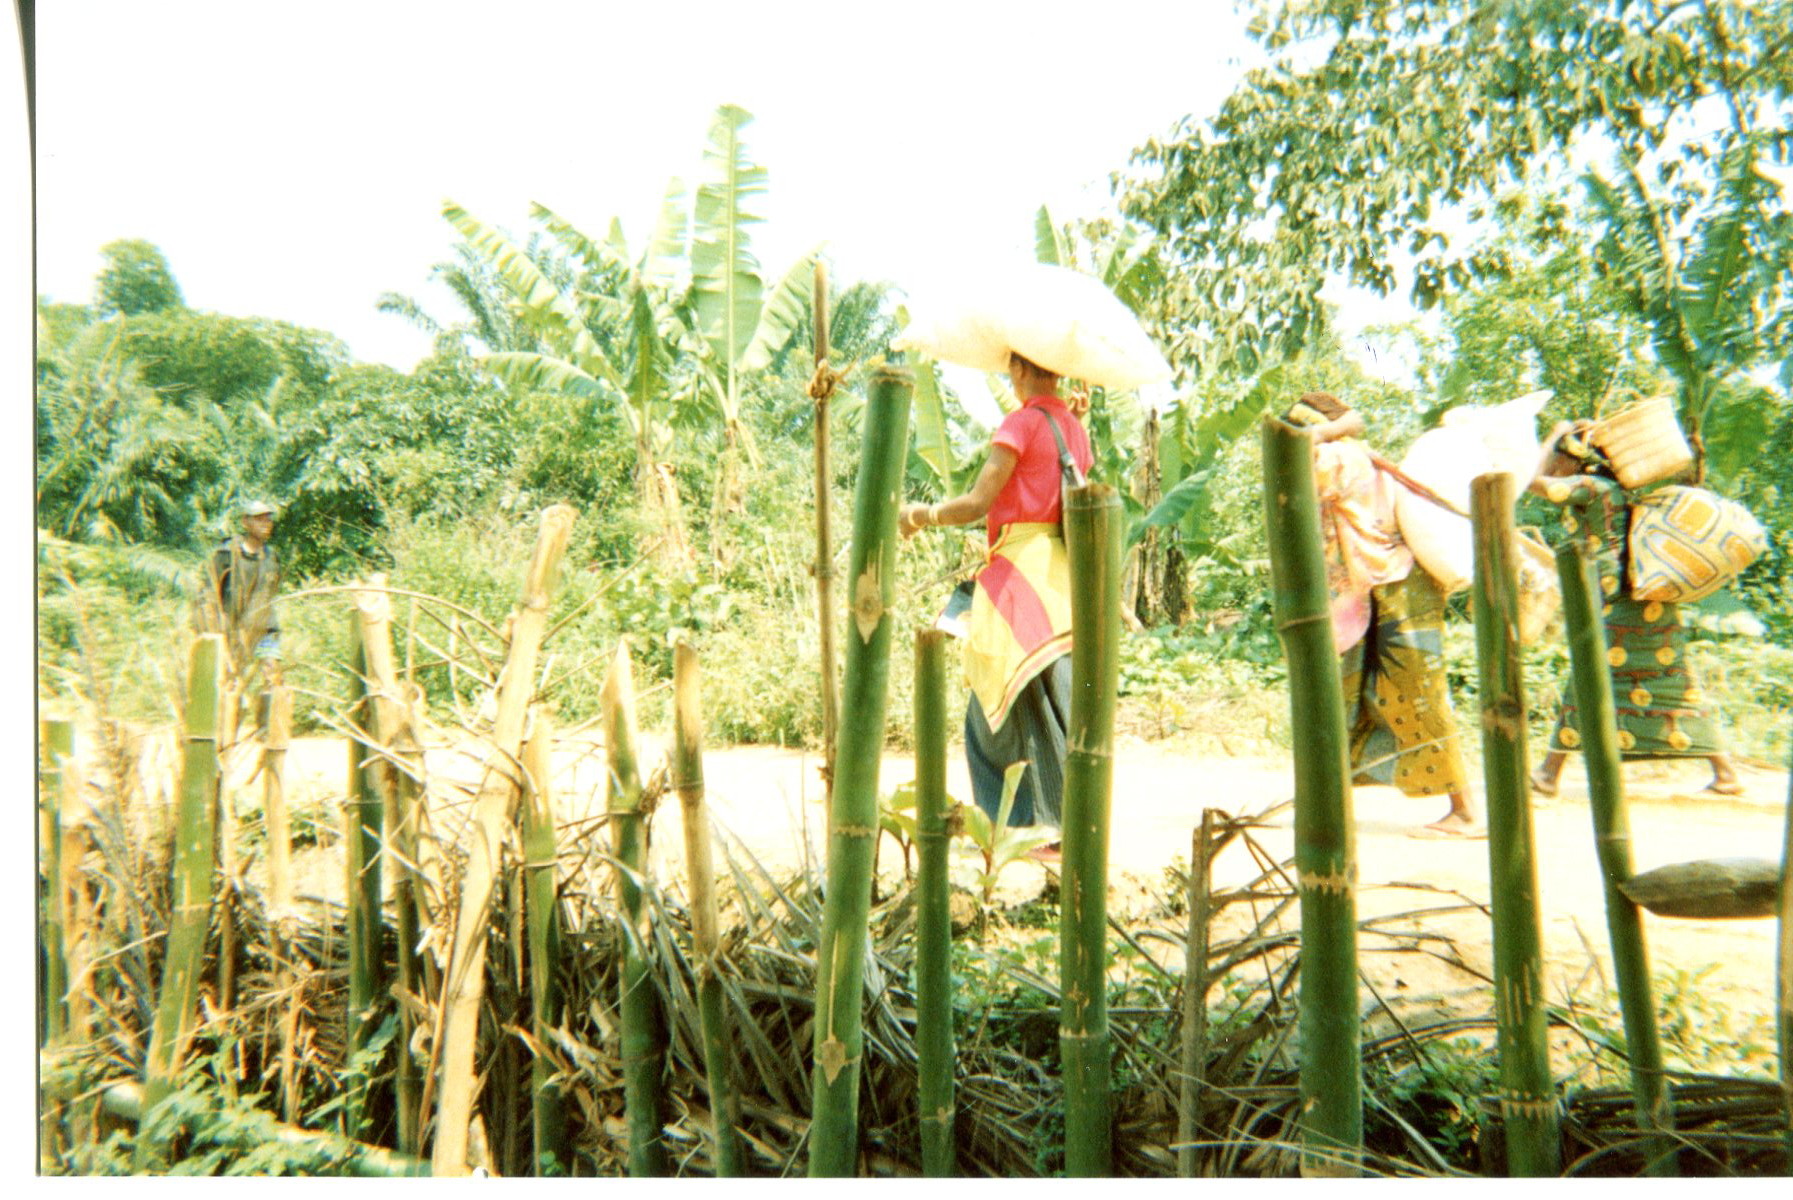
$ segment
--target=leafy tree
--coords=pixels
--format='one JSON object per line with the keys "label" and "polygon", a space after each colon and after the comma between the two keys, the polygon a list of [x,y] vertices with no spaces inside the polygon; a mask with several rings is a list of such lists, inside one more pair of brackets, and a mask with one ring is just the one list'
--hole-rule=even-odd
{"label": "leafy tree", "polygon": [[182,308],[184,303],[180,289],[166,260],[159,248],[148,242],[139,240],[118,240],[101,248],[104,265],[96,280],[96,311],[103,317],[118,314],[129,316]]}
{"label": "leafy tree", "polygon": [[1788,356],[1789,221],[1762,164],[1788,161],[1793,64],[1793,6],[1723,0],[1679,4],[1570,0],[1501,5],[1482,0],[1259,0],[1250,31],[1276,58],[1250,73],[1210,122],[1188,120],[1135,151],[1135,172],[1120,180],[1123,210],[1162,233],[1174,265],[1170,300],[1186,319],[1170,331],[1176,357],[1206,369],[1253,370],[1264,356],[1293,351],[1326,319],[1318,291],[1330,275],[1386,293],[1396,287],[1398,254],[1411,257],[1412,298],[1421,308],[1509,265],[1498,249],[1453,244],[1442,219],[1453,209],[1481,221],[1499,192],[1565,166],[1573,152],[1607,149],[1611,167],[1588,173],[1606,227],[1596,257],[1652,324],[1656,353],[1683,381],[1683,412],[1696,433],[1713,377]]}

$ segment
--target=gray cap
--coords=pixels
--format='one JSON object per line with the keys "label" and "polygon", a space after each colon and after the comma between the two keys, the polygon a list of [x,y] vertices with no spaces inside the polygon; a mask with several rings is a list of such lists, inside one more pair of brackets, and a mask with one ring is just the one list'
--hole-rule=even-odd
{"label": "gray cap", "polygon": [[274,516],[276,511],[273,506],[262,500],[250,500],[242,505],[240,515],[244,518],[261,515]]}

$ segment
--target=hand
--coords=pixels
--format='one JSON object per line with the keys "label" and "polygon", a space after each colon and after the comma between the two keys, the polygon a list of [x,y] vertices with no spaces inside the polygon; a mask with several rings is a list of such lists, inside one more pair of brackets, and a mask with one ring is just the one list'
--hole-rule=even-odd
{"label": "hand", "polygon": [[1081,421],[1089,411],[1091,404],[1090,391],[1087,385],[1079,384],[1068,388],[1065,403],[1070,412]]}
{"label": "hand", "polygon": [[911,538],[922,528],[931,523],[928,505],[914,503],[903,505],[899,511],[899,533],[905,539]]}

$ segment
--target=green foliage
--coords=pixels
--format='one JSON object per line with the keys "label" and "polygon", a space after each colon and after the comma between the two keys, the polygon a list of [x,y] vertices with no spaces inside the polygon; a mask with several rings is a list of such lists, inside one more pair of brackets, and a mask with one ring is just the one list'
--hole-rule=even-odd
{"label": "green foliage", "polygon": [[958,805],[956,809],[960,831],[974,844],[982,856],[983,868],[978,877],[984,908],[987,914],[1002,872],[1033,850],[1054,841],[1053,835],[1030,827],[1009,825],[1008,821],[1018,789],[1030,764],[1024,761],[1012,764],[1005,769],[998,811],[994,820],[976,805]]}
{"label": "green foliage", "polygon": [[[1160,234],[1173,269],[1168,303],[1181,319],[1167,326],[1173,362],[1196,369],[1254,372],[1263,358],[1290,354],[1326,323],[1319,287],[1331,275],[1385,294],[1397,285],[1397,254],[1410,258],[1411,297],[1423,309],[1475,279],[1501,273],[1504,256],[1483,246],[1454,244],[1441,217],[1453,209],[1480,223],[1503,190],[1568,161],[1570,151],[1598,138],[1625,172],[1651,171],[1649,199],[1623,207],[1678,223],[1710,200],[1762,235],[1761,245],[1785,240],[1785,218],[1758,192],[1746,210],[1727,197],[1738,153],[1787,157],[1788,55],[1776,52],[1793,30],[1788,8],[1729,0],[1665,11],[1617,0],[1491,6],[1475,0],[1326,0],[1296,5],[1257,0],[1250,30],[1274,61],[1249,73],[1210,121],[1189,118],[1135,150],[1133,171],[1118,181],[1123,211]],[[1785,285],[1785,265],[1744,278],[1712,259],[1716,275],[1689,274],[1756,297],[1770,313]],[[1682,269],[1674,246],[1661,238],[1653,250],[1671,282]],[[1787,317],[1774,316],[1768,337],[1784,345]]]}
{"label": "green foliage", "polygon": [[117,314],[128,316],[182,308],[184,304],[180,289],[166,260],[159,248],[146,241],[126,239],[112,242],[100,249],[104,264],[96,280],[95,307],[101,318]]}
{"label": "green foliage", "polygon": [[1396,1119],[1417,1130],[1451,1166],[1477,1173],[1482,1100],[1499,1092],[1498,1061],[1488,1046],[1470,1038],[1431,1040],[1409,1061],[1379,1056],[1371,1060],[1366,1071],[1365,1092],[1371,1099],[1365,1119],[1365,1147],[1399,1154],[1405,1142],[1395,1125]]}

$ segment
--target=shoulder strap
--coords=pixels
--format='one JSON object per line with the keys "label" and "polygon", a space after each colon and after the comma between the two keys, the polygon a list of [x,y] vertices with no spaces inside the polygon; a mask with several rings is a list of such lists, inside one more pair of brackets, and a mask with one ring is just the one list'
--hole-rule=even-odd
{"label": "shoulder strap", "polygon": [[1036,409],[1046,421],[1057,446],[1062,478],[1066,487],[1080,487],[1085,485],[1087,480],[1071,454],[1055,419],[1045,409]]}

